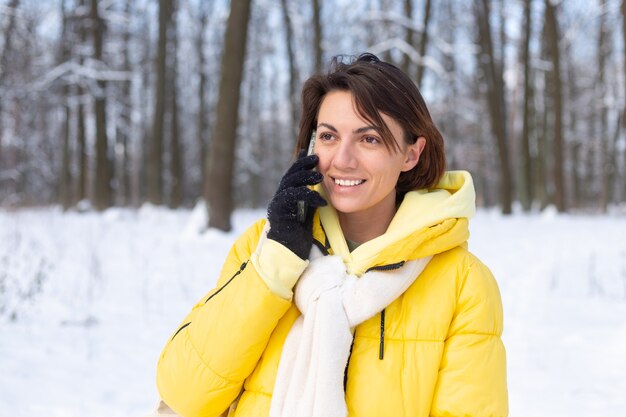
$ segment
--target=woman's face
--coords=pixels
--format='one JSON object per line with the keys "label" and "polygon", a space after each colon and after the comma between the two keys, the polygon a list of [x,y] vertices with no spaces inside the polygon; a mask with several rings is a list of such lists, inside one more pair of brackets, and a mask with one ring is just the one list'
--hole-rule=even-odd
{"label": "woman's face", "polygon": [[395,189],[400,173],[412,169],[417,163],[426,140],[421,136],[413,145],[406,144],[403,138],[403,130],[400,124],[390,117],[381,113],[383,119],[393,135],[401,150],[386,148],[379,132],[356,112],[352,94],[346,91],[333,91],[326,94],[319,109],[316,141],[314,151],[319,157],[319,170],[324,176],[323,185],[330,202],[340,214],[351,215],[358,213],[372,220],[390,221],[395,212]]}

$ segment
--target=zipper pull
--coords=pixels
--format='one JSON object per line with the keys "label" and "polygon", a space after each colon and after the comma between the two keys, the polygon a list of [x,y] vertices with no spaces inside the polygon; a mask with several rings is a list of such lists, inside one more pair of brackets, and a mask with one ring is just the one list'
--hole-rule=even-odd
{"label": "zipper pull", "polygon": [[385,318],[385,309],[383,309],[380,314],[380,339],[379,356],[379,360],[383,360],[384,356],[384,340]]}

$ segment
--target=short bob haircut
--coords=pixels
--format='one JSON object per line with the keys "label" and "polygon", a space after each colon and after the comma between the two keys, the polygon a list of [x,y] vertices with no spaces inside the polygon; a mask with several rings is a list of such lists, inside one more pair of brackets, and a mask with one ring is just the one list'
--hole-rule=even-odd
{"label": "short bob haircut", "polygon": [[344,62],[346,57],[339,55],[332,58],[330,70],[327,74],[315,74],[304,83],[302,90],[302,115],[300,123],[296,152],[307,149],[312,131],[316,129],[319,109],[326,94],[332,91],[347,91],[352,94],[356,110],[360,116],[378,130],[388,151],[398,151],[398,145],[380,113],[387,115],[399,123],[404,130],[404,139],[407,144],[414,144],[418,137],[424,137],[426,141],[425,147],[416,166],[412,170],[401,173],[395,189],[400,196],[411,190],[435,188],[446,168],[443,137],[435,125],[424,101],[417,87],[409,77],[394,65],[381,61],[374,54],[364,53],[357,57],[348,57],[348,62]]}

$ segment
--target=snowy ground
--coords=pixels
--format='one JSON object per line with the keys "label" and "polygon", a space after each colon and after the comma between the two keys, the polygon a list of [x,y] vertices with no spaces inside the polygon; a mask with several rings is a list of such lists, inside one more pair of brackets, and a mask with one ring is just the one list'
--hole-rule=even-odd
{"label": "snowy ground", "polygon": [[[161,347],[187,311],[211,287],[232,242],[263,211],[238,211],[234,217],[234,231],[227,234],[211,231],[199,236],[197,230],[203,219],[199,211],[175,211],[146,207],[138,211],[112,209],[103,214],[64,214],[55,209],[31,210],[12,212],[0,211],[0,417],[79,417],[141,416],[148,413],[156,401],[154,369]],[[537,417],[625,415],[626,405],[626,216],[563,216],[550,213],[505,218],[496,213],[483,211],[472,221],[470,249],[491,267],[501,287],[505,311],[505,344],[507,348],[511,416]]]}

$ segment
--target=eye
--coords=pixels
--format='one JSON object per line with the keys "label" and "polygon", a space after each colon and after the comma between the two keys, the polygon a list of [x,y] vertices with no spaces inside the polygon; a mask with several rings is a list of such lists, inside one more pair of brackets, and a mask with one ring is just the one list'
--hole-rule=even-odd
{"label": "eye", "polygon": [[319,140],[324,141],[329,141],[335,138],[334,137],[331,133],[326,132],[322,132],[319,136]]}
{"label": "eye", "polygon": [[363,139],[363,141],[369,144],[379,144],[380,142],[379,138],[378,138],[375,136],[365,136]]}

